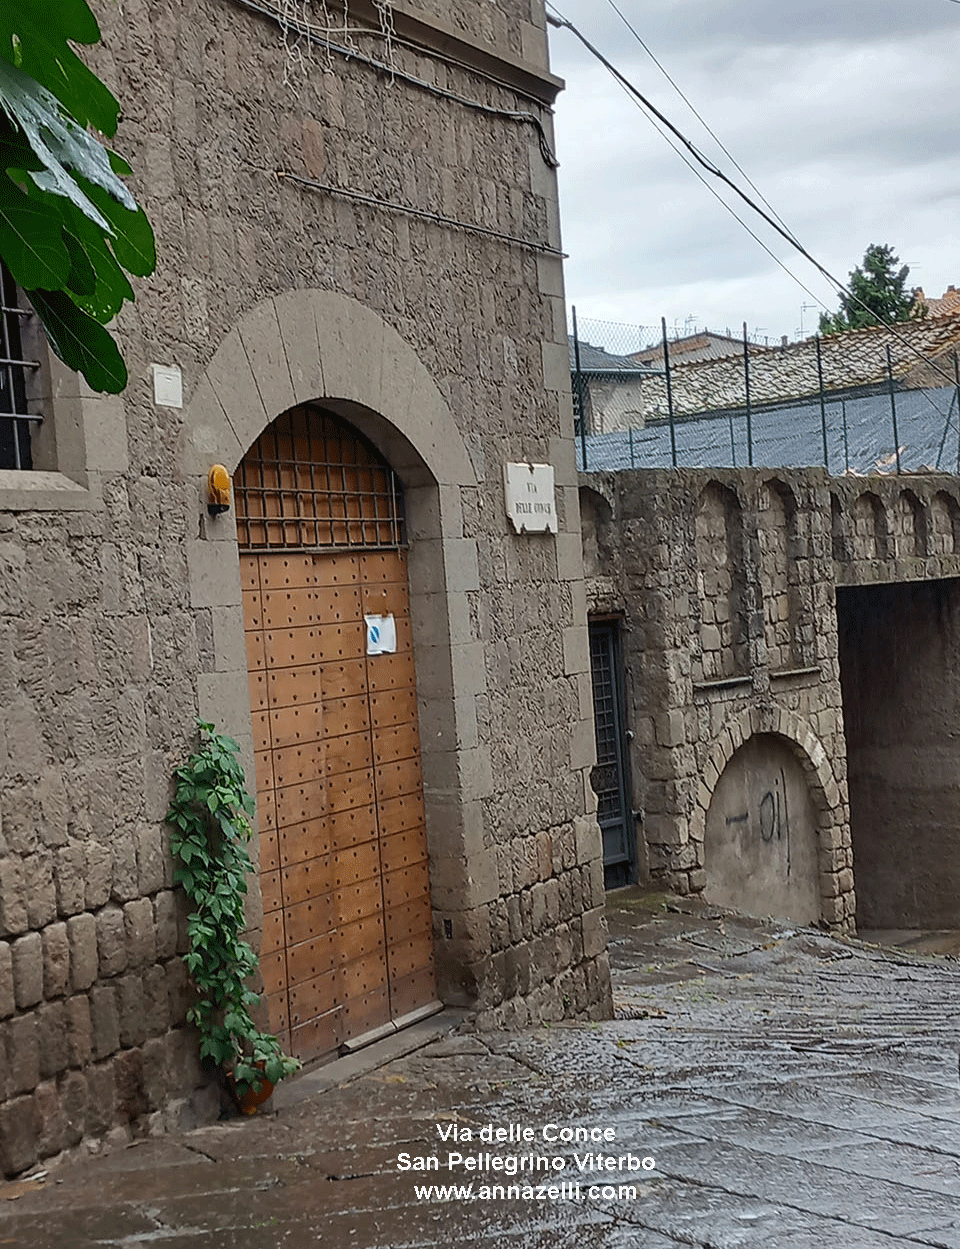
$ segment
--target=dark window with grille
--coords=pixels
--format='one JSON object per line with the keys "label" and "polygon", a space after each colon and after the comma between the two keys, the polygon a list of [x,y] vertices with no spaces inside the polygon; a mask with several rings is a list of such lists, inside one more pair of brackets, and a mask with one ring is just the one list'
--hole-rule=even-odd
{"label": "dark window with grille", "polygon": [[602,833],[605,882],[607,889],[629,884],[634,878],[635,846],[636,834],[633,814],[626,735],[625,704],[619,620],[590,621],[589,632],[597,756],[597,763],[591,774],[591,784],[597,796],[597,818]]}
{"label": "dark window with grille", "polygon": [[30,422],[38,419],[36,415],[29,415],[27,400],[29,377],[39,364],[24,359],[22,330],[25,320],[33,314],[19,305],[17,288],[6,266],[0,264],[0,319],[3,323],[0,338],[0,469],[32,469],[30,441]]}

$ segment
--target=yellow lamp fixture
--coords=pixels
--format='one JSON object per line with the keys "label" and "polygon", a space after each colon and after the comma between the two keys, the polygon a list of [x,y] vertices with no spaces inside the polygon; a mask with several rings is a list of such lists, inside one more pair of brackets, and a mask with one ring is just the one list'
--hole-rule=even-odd
{"label": "yellow lamp fixture", "polygon": [[231,501],[230,495],[231,479],[225,466],[217,464],[210,468],[208,475],[208,511],[211,516],[219,515],[229,510]]}

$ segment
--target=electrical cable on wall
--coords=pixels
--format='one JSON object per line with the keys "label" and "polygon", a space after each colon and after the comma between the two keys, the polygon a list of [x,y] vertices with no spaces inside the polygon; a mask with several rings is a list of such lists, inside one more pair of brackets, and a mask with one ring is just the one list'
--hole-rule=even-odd
{"label": "electrical cable on wall", "polygon": [[[535,114],[526,111],[502,109],[447,90],[387,63],[361,53],[356,48],[335,43],[313,25],[304,22],[288,13],[283,13],[255,0],[231,0],[231,3],[269,19],[285,31],[285,40],[293,32],[325,49],[330,53],[335,53],[347,60],[363,64],[376,70],[391,81],[401,81],[439,98],[454,102],[472,111],[532,126],[536,133],[542,157],[548,168],[555,169],[560,165],[551,147],[542,122]],[[389,38],[394,42],[400,42],[392,33]],[[371,35],[379,32],[362,31]]]}

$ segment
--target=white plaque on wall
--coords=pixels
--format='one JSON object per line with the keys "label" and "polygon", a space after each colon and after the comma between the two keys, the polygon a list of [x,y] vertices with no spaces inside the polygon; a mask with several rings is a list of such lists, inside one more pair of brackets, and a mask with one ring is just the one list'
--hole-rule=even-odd
{"label": "white plaque on wall", "polygon": [[557,532],[554,469],[551,464],[507,463],[504,467],[506,506],[507,515],[516,533]]}
{"label": "white plaque on wall", "polygon": [[181,409],[183,405],[182,373],[180,367],[154,364],[151,366],[153,378],[154,403],[159,406],[164,406]]}

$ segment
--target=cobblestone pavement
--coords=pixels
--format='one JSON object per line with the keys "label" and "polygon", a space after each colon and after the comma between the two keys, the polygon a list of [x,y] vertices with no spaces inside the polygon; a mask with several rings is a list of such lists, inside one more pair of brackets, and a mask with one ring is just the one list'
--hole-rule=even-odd
{"label": "cobblestone pavement", "polygon": [[[35,1249],[157,1244],[164,1249],[380,1248],[489,1243],[513,1249],[663,1249],[677,1245],[795,1249],[880,1249],[901,1244],[960,1249],[960,1089],[957,1078],[960,969],[955,961],[830,939],[812,930],[731,917],[697,904],[619,893],[608,907],[620,1019],[607,1023],[449,1037],[340,1086],[251,1121],[232,1120],[176,1137],[145,1141],[52,1168],[43,1181],[0,1186],[0,1244]],[[557,1158],[564,1169],[532,1175],[447,1167],[448,1153]],[[550,1124],[613,1132],[606,1143],[543,1141]],[[530,1128],[534,1140],[519,1144],[463,1140],[485,1126]],[[472,1199],[418,1200],[417,1184],[471,1184]],[[439,1158],[442,1169],[425,1173],[398,1170],[399,1155]],[[482,1198],[482,1186],[530,1184],[530,1191]],[[626,1161],[612,1170],[592,1170],[584,1158],[598,1154]]]}

